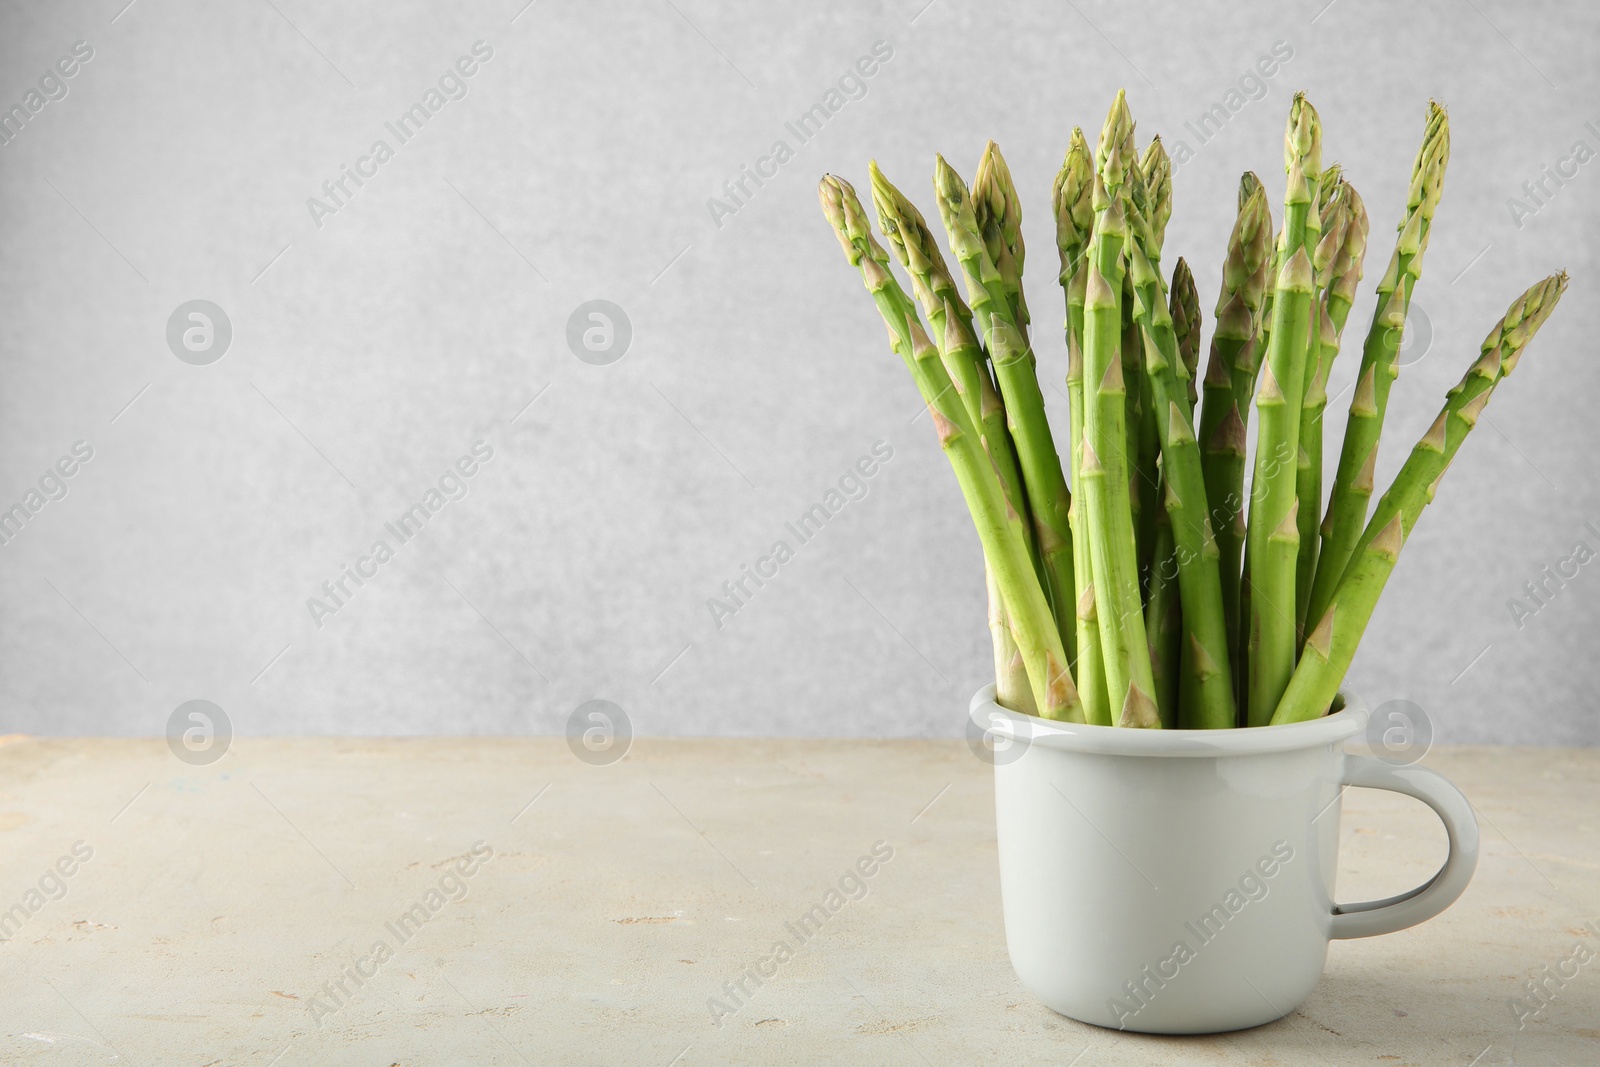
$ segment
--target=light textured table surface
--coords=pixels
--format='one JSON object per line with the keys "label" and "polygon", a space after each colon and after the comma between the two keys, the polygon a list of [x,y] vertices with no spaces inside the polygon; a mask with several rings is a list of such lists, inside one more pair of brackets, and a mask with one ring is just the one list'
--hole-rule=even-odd
{"label": "light textured table surface", "polygon": [[[1015,980],[1005,953],[998,893],[990,770],[959,741],[638,741],[619,764],[583,765],[560,739],[398,740],[238,740],[218,763],[193,768],[177,761],[162,741],[14,739],[0,747],[0,905],[17,925],[0,948],[0,1061],[7,1064],[270,1065],[597,1064],[1177,1064],[1580,1065],[1600,1063],[1600,959],[1571,965],[1575,945],[1600,953],[1600,751],[1471,748],[1434,751],[1426,761],[1463,788],[1478,810],[1485,844],[1477,876],[1463,898],[1439,918],[1398,935],[1333,944],[1324,981],[1300,1011],[1256,1030],[1196,1039],[1155,1038],[1096,1030],[1045,1010]],[[1426,880],[1443,857],[1443,832],[1423,804],[1392,794],[1352,789],[1344,801],[1339,897],[1383,897]],[[857,893],[804,942],[788,929],[877,845],[892,852]],[[1520,1031],[1508,1003],[1528,977],[1578,967]],[[794,951],[736,1001],[723,990],[782,941]],[[453,864],[482,842],[463,876]],[[732,1012],[714,1021],[713,997]]]}

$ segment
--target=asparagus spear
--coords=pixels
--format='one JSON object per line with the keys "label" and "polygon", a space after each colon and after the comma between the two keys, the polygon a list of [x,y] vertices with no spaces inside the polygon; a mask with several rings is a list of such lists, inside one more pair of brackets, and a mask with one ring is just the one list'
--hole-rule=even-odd
{"label": "asparagus spear", "polygon": [[1354,188],[1340,178],[1322,206],[1323,232],[1314,261],[1321,301],[1317,311],[1318,327],[1316,360],[1308,359],[1309,381],[1302,410],[1300,432],[1300,464],[1297,479],[1300,541],[1296,580],[1297,627],[1303,635],[1318,555],[1318,515],[1322,502],[1323,418],[1328,399],[1327,384],[1333,361],[1339,352],[1342,335],[1361,275],[1369,224],[1364,204]]}
{"label": "asparagus spear", "polygon": [[1061,265],[1059,279],[1066,293],[1068,364],[1066,379],[1069,402],[1069,458],[1074,495],[1070,515],[1075,581],[1076,678],[1088,723],[1109,725],[1113,722],[1107,696],[1096,604],[1096,588],[1087,521],[1083,513],[1083,460],[1084,420],[1083,336],[1088,248],[1094,216],[1092,202],[1093,169],[1089,150],[1081,128],[1074,128],[1065,157],[1052,188],[1052,201],[1057,227],[1057,242]]}
{"label": "asparagus spear", "polygon": [[[899,262],[912,276],[913,290],[940,345],[943,361],[983,439],[1009,501],[1024,517],[1027,530],[1027,508],[1020,469],[1007,425],[1004,406],[994,387],[986,361],[971,328],[971,312],[959,294],[936,240],[919,210],[888,181],[874,160],[868,167],[879,226]],[[996,665],[997,702],[1011,710],[1035,712],[1026,674],[1010,633],[1006,608],[992,574],[986,576],[991,637]],[[1042,562],[1036,541],[1030,536],[1029,547],[1036,571],[1042,575]],[[947,325],[947,313],[959,320]]]}
{"label": "asparagus spear", "polygon": [[[1315,132],[1314,143],[1310,145],[1314,159],[1308,158],[1304,165],[1313,205],[1307,217],[1307,231],[1302,231],[1302,244],[1310,260],[1319,237],[1314,229],[1320,218],[1318,213],[1323,185],[1317,170],[1321,167],[1320,125],[1315,110],[1305,98],[1304,93],[1297,93],[1291,104],[1287,139],[1306,138]],[[1275,280],[1287,259],[1276,244],[1273,249],[1268,285],[1262,309],[1260,353],[1264,355],[1269,349],[1272,326],[1272,310]],[[1242,181],[1240,193],[1241,201],[1245,194],[1245,185]],[[1252,173],[1247,175],[1259,185],[1259,178]],[[1329,170],[1337,177],[1338,169],[1336,165]],[[1314,287],[1313,292],[1313,308],[1316,303]],[[1315,335],[1315,321],[1311,332]]]}
{"label": "asparagus spear", "polygon": [[1258,369],[1262,309],[1267,289],[1273,237],[1265,193],[1254,173],[1247,172],[1241,179],[1238,214],[1229,241],[1210,354],[1207,367],[1199,432],[1207,495],[1215,538],[1219,549],[1219,567],[1230,660],[1235,666],[1235,698],[1242,704],[1245,691],[1240,616],[1240,567],[1246,533],[1243,480],[1246,455],[1246,427]]}
{"label": "asparagus spear", "polygon": [[1322,543],[1306,617],[1320,619],[1332,597],[1363,528],[1372,491],[1377,450],[1391,385],[1398,372],[1397,357],[1413,287],[1421,272],[1422,263],[1449,156],[1450,140],[1447,114],[1436,102],[1430,102],[1427,129],[1415,160],[1405,214],[1386,274],[1377,286],[1378,302],[1364,346],[1334,485],[1323,524]]}
{"label": "asparagus spear", "polygon": [[[1241,422],[1240,442],[1247,440],[1250,409],[1264,355],[1268,351],[1272,321],[1272,309],[1276,283],[1282,264],[1275,237],[1269,232],[1268,271],[1255,342],[1250,351],[1252,361],[1239,367],[1235,378],[1234,389]],[[1238,588],[1238,629],[1232,638],[1239,658],[1234,665],[1236,698],[1239,706],[1238,727],[1248,726],[1249,720],[1249,689],[1252,622],[1247,519],[1247,510],[1241,512],[1241,558]],[[1241,179],[1239,194],[1241,204],[1250,191],[1264,188],[1258,176],[1247,171]]]}
{"label": "asparagus spear", "polygon": [[[1156,518],[1152,565],[1146,609],[1146,627],[1150,637],[1152,665],[1157,685],[1157,702],[1164,728],[1185,726],[1182,708],[1195,705],[1194,662],[1182,627],[1177,548],[1167,499],[1172,487],[1163,472],[1161,502]],[[1180,256],[1175,265],[1169,296],[1169,307],[1182,375],[1186,380],[1190,412],[1197,401],[1196,376],[1201,327],[1197,293],[1186,261]],[[1150,193],[1150,229],[1164,231],[1170,212],[1170,164],[1156,137],[1141,163]],[[1165,171],[1165,176],[1158,181],[1150,176]]]}
{"label": "asparagus spear", "polygon": [[1146,374],[1157,410],[1165,415],[1160,427],[1162,477],[1165,484],[1164,509],[1170,517],[1182,611],[1183,643],[1191,647],[1193,707],[1178,714],[1187,725],[1199,728],[1232,727],[1236,715],[1222,603],[1218,550],[1210,524],[1201,455],[1192,427],[1192,412],[1182,373],[1182,360],[1158,265],[1152,262],[1149,221],[1133,213],[1129,222],[1133,236],[1125,253],[1137,295],[1136,317],[1142,332]]}
{"label": "asparagus spear", "polygon": [[1374,511],[1324,615],[1308,637],[1303,656],[1272,722],[1276,724],[1308,720],[1326,713],[1348,669],[1358,643],[1404,543],[1428,503],[1433,499],[1439,483],[1499,382],[1513,370],[1530,340],[1553,310],[1568,282],[1563,272],[1537,283],[1517,298],[1483,343],[1480,358],[1449,393],[1439,416],[1416,446]]}
{"label": "asparagus spear", "polygon": [[[1130,493],[1142,593],[1148,598],[1155,564],[1156,531],[1163,515],[1161,477],[1157,464],[1160,456],[1160,430],[1150,381],[1144,371],[1143,343],[1134,312],[1136,302],[1131,276],[1125,274],[1122,299],[1123,317],[1121,352],[1125,381],[1129,384],[1127,424],[1133,468]],[[1145,233],[1145,245],[1155,250],[1158,260],[1171,203],[1171,167],[1158,136],[1151,141],[1142,158],[1130,168],[1129,189],[1130,221],[1138,220]]]}
{"label": "asparagus spear", "polygon": [[[1201,318],[1198,293],[1189,267],[1184,257],[1179,257],[1174,267],[1169,294],[1169,311],[1173,320],[1173,328],[1185,378],[1192,423],[1199,415],[1199,353],[1201,342]],[[1185,726],[1183,708],[1194,708],[1197,697],[1194,682],[1194,663],[1191,648],[1181,640],[1181,626],[1176,626],[1180,634],[1178,659],[1179,725]],[[1212,525],[1214,542],[1216,506],[1210,499],[1208,490],[1208,520]],[[1202,448],[1202,475],[1204,471],[1205,461]],[[1176,558],[1174,547],[1172,559],[1175,568]],[[1173,611],[1177,623],[1178,611]]]}
{"label": "asparagus spear", "polygon": [[1127,389],[1119,347],[1121,336],[1122,251],[1128,239],[1127,197],[1134,157],[1133,125],[1123,92],[1119,91],[1098,140],[1092,198],[1094,217],[1085,290],[1084,345],[1085,424],[1082,467],[1085,518],[1090,529],[1091,553],[1109,703],[1124,726],[1158,726],[1153,677],[1142,612],[1129,491],[1126,415]]}
{"label": "asparagus spear", "polygon": [[[1154,252],[1155,262],[1159,262],[1167,224],[1171,216],[1172,184],[1171,160],[1157,134],[1130,170],[1129,202],[1133,209],[1130,219],[1139,218],[1144,229],[1145,246]],[[1152,514],[1160,514],[1159,497],[1153,495],[1158,486],[1154,465],[1159,454],[1159,436],[1153,402],[1149,394],[1148,383],[1142,382],[1137,394],[1130,390],[1130,417],[1138,420],[1137,435],[1141,493],[1153,499]],[[1124,366],[1130,381],[1143,377],[1143,343],[1132,315],[1131,282],[1124,281]],[[1154,520],[1146,520],[1145,530],[1153,529]],[[1138,500],[1134,508],[1138,516]]]}
{"label": "asparagus spear", "polygon": [[[1375,528],[1387,523],[1396,513],[1403,517],[1403,535],[1408,538],[1424,506],[1431,502],[1436,484],[1492,391],[1514,370],[1529,342],[1553,311],[1569,283],[1565,271],[1541,280],[1518,297],[1482,344],[1480,358],[1448,394],[1444,408],[1376,507],[1357,547],[1358,552],[1375,538]],[[1454,414],[1467,426],[1458,427],[1447,418]],[[1450,431],[1459,430],[1452,441]]]}
{"label": "asparagus spear", "polygon": [[971,193],[974,217],[988,253],[999,273],[1008,298],[1008,309],[1026,348],[1028,339],[1029,315],[1022,289],[1022,275],[1025,257],[1025,247],[1022,239],[1020,202],[1009,170],[995,142],[991,140],[987,144],[974,176]]}
{"label": "asparagus spear", "polygon": [[[1031,564],[1021,518],[1008,500],[976,431],[976,426],[939,356],[939,351],[923,331],[916,308],[889,269],[887,253],[871,234],[864,211],[851,185],[831,175],[819,185],[819,199],[850,263],[857,267],[889,330],[891,345],[907,364],[930,411],[942,447],[956,475],[1008,613],[1013,635],[1027,670],[1036,706],[1043,717],[1082,722],[1082,705],[1067,669],[1067,658],[1047,602]],[[959,316],[946,314],[947,329],[960,322]]]}
{"label": "asparagus spear", "polygon": [[1256,400],[1260,421],[1247,534],[1249,545],[1250,622],[1248,720],[1251,725],[1267,724],[1296,666],[1295,589],[1298,531],[1296,484],[1299,426],[1314,280],[1311,262],[1305,245],[1316,194],[1310,174],[1320,172],[1320,129],[1315,113],[1299,94],[1291,109],[1285,140],[1286,187],[1284,224],[1277,251],[1283,265],[1277,276],[1267,361]]}
{"label": "asparagus spear", "polygon": [[[947,371],[953,366],[975,378],[980,398],[974,426],[981,432],[985,449],[1008,504],[1021,516],[1026,514],[1024,492],[1006,424],[1005,412],[969,324],[948,301],[943,306],[944,340],[938,346]],[[997,666],[996,699],[1002,706],[1030,714],[1038,714],[1025,663],[1012,635],[1009,610],[992,566],[986,560],[985,567],[992,641]],[[1024,520],[1021,525],[1036,580],[1042,581],[1042,561]],[[962,375],[951,369],[951,380],[958,392],[963,392]]]}
{"label": "asparagus spear", "polygon": [[1065,648],[1075,642],[1073,558],[1069,516],[1071,499],[1049,427],[1029,347],[1011,315],[1006,287],[984,244],[966,185],[941,156],[936,159],[935,183],[941,216],[953,251],[961,266],[974,316],[984,329],[999,390],[1004,402],[1022,474],[1023,483],[1045,572],[1047,593]]}
{"label": "asparagus spear", "polygon": [[[1171,516],[1165,505],[1170,489],[1161,460],[1161,434],[1156,415],[1159,409],[1152,380],[1145,367],[1145,337],[1136,310],[1139,302],[1130,270],[1124,280],[1122,352],[1127,381],[1138,382],[1138,390],[1129,390],[1135,442],[1135,473],[1130,486],[1142,589],[1145,600],[1145,623],[1155,688],[1153,693],[1162,727],[1178,727],[1178,716],[1182,634],[1175,536]],[[1158,257],[1171,211],[1172,176],[1170,160],[1158,135],[1152,138],[1130,176],[1130,225]]]}
{"label": "asparagus spear", "polygon": [[[1306,615],[1305,603],[1310,594],[1301,588],[1302,581],[1309,582],[1311,576],[1301,579],[1299,571],[1315,558],[1315,542],[1306,535],[1317,532],[1317,513],[1322,505],[1322,469],[1317,471],[1317,491],[1306,499],[1313,487],[1307,439],[1306,399],[1315,388],[1322,349],[1322,293],[1328,279],[1317,267],[1317,252],[1322,244],[1323,220],[1339,184],[1342,168],[1336,163],[1323,170],[1321,161],[1322,126],[1305,93],[1297,93],[1290,105],[1291,136],[1301,142],[1314,141],[1317,146],[1317,162],[1307,166],[1306,179],[1314,191],[1315,199],[1306,215],[1306,232],[1302,245],[1312,265],[1312,287],[1310,291],[1310,335],[1306,342],[1306,370],[1302,370],[1299,425],[1294,481],[1298,511],[1299,542],[1294,579],[1294,602],[1299,609],[1294,619],[1294,639],[1298,648]],[[1333,247],[1342,241],[1342,232],[1334,239]]]}

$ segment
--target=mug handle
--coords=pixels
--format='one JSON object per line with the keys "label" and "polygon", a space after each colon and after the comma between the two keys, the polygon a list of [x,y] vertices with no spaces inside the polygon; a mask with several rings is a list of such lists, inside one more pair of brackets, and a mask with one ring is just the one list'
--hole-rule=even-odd
{"label": "mug handle", "polygon": [[1449,850],[1443,866],[1429,881],[1410,891],[1384,899],[1334,906],[1329,935],[1331,939],[1347,939],[1386,934],[1414,926],[1441,913],[1461,895],[1476,869],[1479,849],[1479,829],[1470,804],[1457,788],[1440,774],[1417,766],[1397,766],[1369,756],[1347,755],[1341,784],[1395,791],[1423,801],[1440,817],[1448,836]]}

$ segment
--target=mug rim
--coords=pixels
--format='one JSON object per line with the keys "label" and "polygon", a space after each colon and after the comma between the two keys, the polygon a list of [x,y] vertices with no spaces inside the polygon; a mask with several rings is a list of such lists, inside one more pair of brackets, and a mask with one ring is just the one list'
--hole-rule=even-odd
{"label": "mug rim", "polygon": [[[1207,757],[1264,754],[1315,748],[1344,742],[1362,731],[1370,713],[1364,700],[1350,690],[1341,688],[1339,694],[1346,704],[1340,712],[1301,722],[1257,727],[1222,729],[1138,729],[1056,721],[1007,709],[995,703],[995,684],[989,683],[980,688],[971,701],[968,719],[979,728],[1021,743],[1070,752],[1147,757]],[[990,721],[979,719],[982,712]]]}

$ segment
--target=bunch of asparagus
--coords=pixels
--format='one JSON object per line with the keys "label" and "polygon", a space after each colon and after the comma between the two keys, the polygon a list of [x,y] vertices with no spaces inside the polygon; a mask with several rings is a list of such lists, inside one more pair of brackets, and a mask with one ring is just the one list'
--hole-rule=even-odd
{"label": "bunch of asparagus", "polygon": [[[1020,198],[997,145],[988,143],[970,185],[938,156],[933,191],[956,273],[919,209],[872,164],[869,177],[881,244],[852,185],[832,175],[819,185],[823,210],[888,327],[889,340],[916,382],[974,521],[984,553],[998,703],[1050,719],[1134,727],[1222,728],[1295,722],[1328,714],[1399,551],[1489,398],[1558,301],[1568,282],[1564,272],[1542,280],[1515,299],[1378,504],[1371,508],[1377,450],[1414,285],[1418,281],[1449,155],[1449,125],[1444,108],[1431,103],[1397,238],[1365,340],[1333,487],[1323,503],[1323,423],[1329,377],[1363,270],[1369,217],[1338,164],[1323,167],[1321,120],[1302,93],[1293,98],[1286,131],[1282,222],[1275,235],[1265,187],[1254,173],[1243,174],[1204,377],[1199,381],[1201,318],[1193,276],[1179,257],[1167,281],[1160,262],[1172,203],[1172,167],[1158,136],[1138,153],[1125,94],[1118,92],[1092,155],[1081,129],[1074,130],[1052,193],[1066,321],[1069,427],[1065,467],[1046,416],[1024,294]],[[1246,489],[1247,437],[1253,398],[1257,445]],[[890,249],[912,283],[908,294],[890,264]]]}

